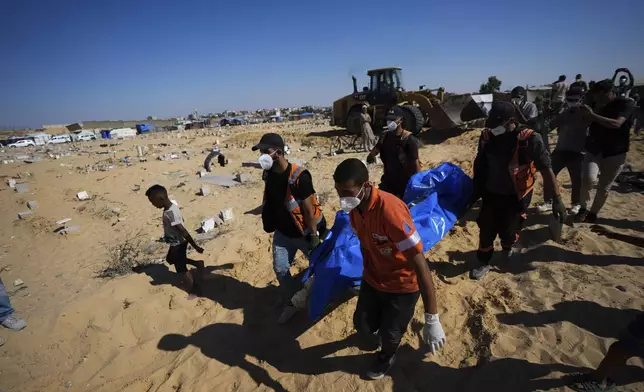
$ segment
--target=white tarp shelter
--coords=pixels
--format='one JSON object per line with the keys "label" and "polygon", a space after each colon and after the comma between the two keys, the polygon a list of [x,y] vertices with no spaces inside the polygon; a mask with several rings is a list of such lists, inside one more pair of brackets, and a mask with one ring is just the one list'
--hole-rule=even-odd
{"label": "white tarp shelter", "polygon": [[43,145],[45,144],[51,139],[52,135],[42,132],[40,133],[36,133],[27,135],[27,137],[33,139],[34,143],[37,145]]}
{"label": "white tarp shelter", "polygon": [[112,139],[120,139],[132,137],[132,138],[136,137],[137,133],[136,129],[130,128],[119,128],[111,130],[110,134]]}

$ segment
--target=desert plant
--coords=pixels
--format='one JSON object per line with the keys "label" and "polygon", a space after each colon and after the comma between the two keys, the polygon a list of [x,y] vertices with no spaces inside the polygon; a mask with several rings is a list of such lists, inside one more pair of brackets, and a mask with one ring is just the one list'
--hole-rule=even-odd
{"label": "desert plant", "polygon": [[133,273],[133,268],[140,264],[144,249],[141,240],[141,235],[139,234],[134,236],[128,236],[121,242],[108,248],[108,259],[104,268],[97,274],[102,278],[112,278]]}

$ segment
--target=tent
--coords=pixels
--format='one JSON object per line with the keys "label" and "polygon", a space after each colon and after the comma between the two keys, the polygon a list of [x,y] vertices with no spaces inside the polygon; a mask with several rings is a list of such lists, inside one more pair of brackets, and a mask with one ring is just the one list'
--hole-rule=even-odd
{"label": "tent", "polygon": [[33,140],[36,145],[43,145],[47,143],[51,138],[52,136],[49,134],[42,132],[40,133],[36,133],[27,135],[27,138],[29,138]]}
{"label": "tent", "polygon": [[117,139],[121,139],[129,137],[133,137],[132,138],[136,137],[137,133],[136,129],[130,128],[117,128],[119,129],[114,129],[110,131],[111,138]]}

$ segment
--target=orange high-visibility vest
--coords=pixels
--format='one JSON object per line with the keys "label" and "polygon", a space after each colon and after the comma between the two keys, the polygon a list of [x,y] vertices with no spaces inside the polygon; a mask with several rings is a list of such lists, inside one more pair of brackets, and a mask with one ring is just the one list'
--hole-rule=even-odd
{"label": "orange high-visibility vest", "polygon": [[[307,170],[304,168],[294,164],[291,164],[285,200],[285,207],[289,212],[294,222],[304,237],[312,232],[306,226],[301,206],[302,200],[297,200],[292,194],[292,186],[296,185],[299,178],[300,174]],[[317,226],[321,223],[323,216],[320,204],[315,193],[314,192],[312,201],[314,212],[314,218]],[[264,191],[264,204],[266,200],[266,188]]]}
{"label": "orange high-visibility vest", "polygon": [[[528,139],[535,132],[531,129],[524,129],[517,134],[517,144],[508,167],[509,172],[517,194],[518,198],[522,199],[526,196],[533,190],[535,181],[535,175],[537,170],[533,160],[525,151],[528,146]],[[482,134],[483,142],[483,147],[493,136],[489,129],[485,129]]]}

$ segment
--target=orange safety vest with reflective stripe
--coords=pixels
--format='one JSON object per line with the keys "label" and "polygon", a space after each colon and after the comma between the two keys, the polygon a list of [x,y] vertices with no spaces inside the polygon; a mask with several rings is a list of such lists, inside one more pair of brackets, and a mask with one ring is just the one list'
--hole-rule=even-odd
{"label": "orange safety vest with reflective stripe", "polygon": [[[288,179],[288,185],[286,190],[285,205],[286,208],[289,212],[294,222],[304,237],[309,234],[312,231],[307,227],[305,223],[301,205],[302,200],[297,200],[292,194],[291,188],[297,183],[300,176],[306,169],[295,164],[291,164],[290,168],[291,168]],[[320,204],[315,193],[312,196],[313,212],[316,226],[320,224],[323,219],[323,216]],[[266,201],[266,188],[264,191],[264,204]]]}
{"label": "orange safety vest with reflective stripe", "polygon": [[[518,197],[522,199],[526,196],[533,190],[535,181],[535,174],[537,170],[533,160],[525,151],[528,146],[528,140],[534,131],[526,128],[520,131],[517,135],[517,144],[508,167],[509,172]],[[493,137],[491,131],[486,129],[482,133],[483,145]]]}

